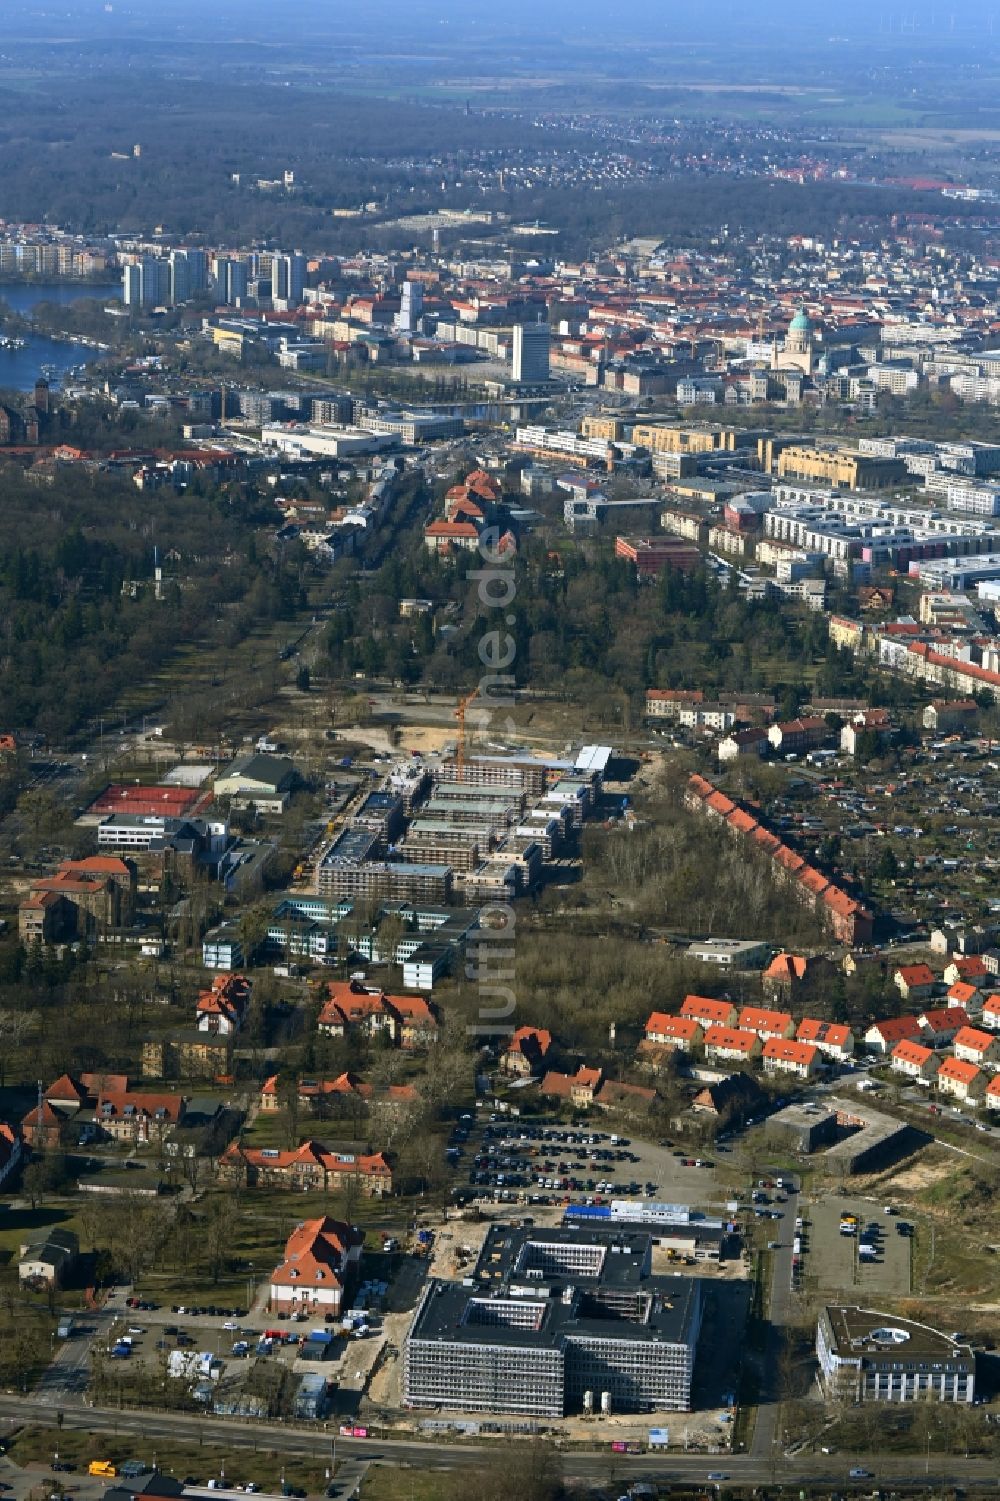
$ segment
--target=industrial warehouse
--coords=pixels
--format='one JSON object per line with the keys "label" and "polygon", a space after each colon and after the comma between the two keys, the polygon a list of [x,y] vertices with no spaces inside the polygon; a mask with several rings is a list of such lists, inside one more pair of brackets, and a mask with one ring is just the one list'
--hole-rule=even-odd
{"label": "industrial warehouse", "polygon": [[652,1236],[632,1229],[561,1228],[545,1230],[495,1225],[488,1233],[474,1276],[461,1283],[430,1282],[419,1304],[406,1342],[404,1388],[407,1405],[558,1418],[570,1412],[690,1411],[692,1378],[701,1317],[701,1285],[691,1277],[651,1277]]}

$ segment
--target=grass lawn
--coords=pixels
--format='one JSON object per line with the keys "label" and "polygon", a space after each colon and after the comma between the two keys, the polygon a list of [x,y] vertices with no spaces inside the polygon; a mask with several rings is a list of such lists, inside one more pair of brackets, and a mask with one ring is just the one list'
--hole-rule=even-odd
{"label": "grass lawn", "polygon": [[465,1501],[470,1492],[470,1476],[435,1473],[411,1469],[372,1465],[361,1489],[361,1501]]}
{"label": "grass lawn", "polygon": [[277,1492],[283,1479],[314,1494],[326,1489],[325,1462],[319,1457],[285,1456],[250,1443],[252,1428],[241,1431],[239,1446],[221,1447],[215,1440],[207,1443],[174,1443],[161,1437],[147,1443],[134,1435],[92,1435],[81,1431],[51,1427],[30,1426],[18,1430],[9,1443],[8,1454],[21,1467],[33,1462],[49,1463],[57,1450],[61,1462],[72,1462],[80,1472],[94,1459],[111,1460],[117,1467],[132,1457],[141,1460],[179,1478],[191,1475],[201,1481],[224,1473],[227,1481],[244,1484],[251,1479],[268,1492]]}

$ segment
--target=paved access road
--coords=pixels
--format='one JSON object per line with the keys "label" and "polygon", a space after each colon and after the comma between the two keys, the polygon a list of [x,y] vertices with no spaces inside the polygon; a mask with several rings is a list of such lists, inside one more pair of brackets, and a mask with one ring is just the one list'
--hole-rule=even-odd
{"label": "paved access road", "polygon": [[[607,1450],[566,1452],[562,1459],[566,1479],[607,1484],[612,1474],[617,1481],[704,1481],[710,1471],[722,1471],[740,1483],[765,1483],[777,1478],[786,1483],[845,1484],[849,1465],[862,1464],[883,1484],[904,1483],[930,1491],[959,1480],[970,1492],[996,1496],[996,1470],[992,1460],[934,1457],[929,1469],[924,1456],[888,1459],[883,1456],[813,1456],[773,1462],[753,1455],[715,1456],[672,1455],[664,1457],[618,1455]],[[302,1456],[315,1455],[318,1467],[326,1463],[330,1450],[330,1431],[298,1430],[270,1424],[247,1425],[233,1420],[146,1411],[119,1411],[66,1403],[61,1409],[64,1427],[100,1433],[133,1434],[146,1442],[159,1438],[229,1446],[253,1436],[254,1446]],[[338,1457],[412,1466],[421,1470],[475,1468],[496,1459],[499,1445],[436,1444],[407,1439],[349,1440],[337,1437]],[[30,1397],[1,1396],[0,1418],[21,1422],[51,1422],[53,1409]]]}

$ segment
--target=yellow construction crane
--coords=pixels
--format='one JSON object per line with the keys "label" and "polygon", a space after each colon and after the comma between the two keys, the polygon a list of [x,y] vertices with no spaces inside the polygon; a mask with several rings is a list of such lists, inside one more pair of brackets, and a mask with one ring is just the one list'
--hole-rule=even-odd
{"label": "yellow construction crane", "polygon": [[464,780],[466,737],[465,729],[466,719],[466,713],[469,707],[476,699],[479,692],[478,688],[461,698],[454,713],[458,724],[458,733],[456,759],[456,763],[459,781]]}

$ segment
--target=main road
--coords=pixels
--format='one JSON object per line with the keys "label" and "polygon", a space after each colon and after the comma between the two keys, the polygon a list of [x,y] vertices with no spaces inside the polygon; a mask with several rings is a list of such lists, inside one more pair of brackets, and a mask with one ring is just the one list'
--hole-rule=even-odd
{"label": "main road", "polygon": [[[710,1472],[723,1472],[736,1483],[757,1484],[772,1482],[844,1485],[849,1467],[860,1464],[875,1475],[881,1485],[898,1484],[929,1492],[958,1480],[970,1491],[996,1495],[995,1461],[951,1456],[945,1458],[866,1456],[811,1456],[773,1462],[753,1455],[699,1456],[679,1453],[666,1456],[613,1454],[609,1448],[602,1451],[563,1451],[562,1468],[567,1480],[606,1485],[611,1478],[631,1484],[642,1480],[704,1482]],[[73,1399],[59,1406],[62,1429],[84,1429],[94,1434],[133,1435],[147,1444],[158,1439],[196,1443],[207,1461],[206,1441],[224,1448],[265,1449],[297,1456],[314,1456],[320,1466],[328,1461],[333,1429],[305,1429],[184,1414],[92,1407]],[[355,1458],[430,1470],[480,1467],[496,1460],[501,1444],[430,1443],[412,1439],[348,1439],[337,1436],[338,1451]],[[54,1409],[33,1396],[18,1397],[0,1395],[0,1417],[15,1423],[53,1424]]]}

